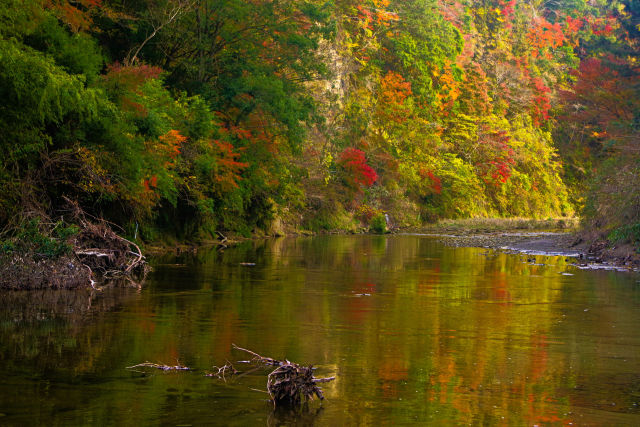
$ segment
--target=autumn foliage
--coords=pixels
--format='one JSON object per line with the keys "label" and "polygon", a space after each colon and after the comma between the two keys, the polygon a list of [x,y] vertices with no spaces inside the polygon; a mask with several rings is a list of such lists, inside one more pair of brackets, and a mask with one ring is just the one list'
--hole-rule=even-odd
{"label": "autumn foliage", "polygon": [[44,0],[43,4],[45,8],[50,10],[74,32],[83,31],[89,31],[93,22],[92,15],[98,12],[103,6],[103,0]]}
{"label": "autumn foliage", "polygon": [[351,185],[367,187],[373,185],[378,178],[376,171],[368,165],[363,151],[355,148],[347,148],[341,153],[337,163],[342,167],[345,172],[347,182]]}
{"label": "autumn foliage", "polygon": [[26,0],[22,9],[12,0],[0,4],[0,86],[4,103],[0,110],[1,152],[4,163],[0,169],[0,219],[5,222],[28,204],[31,211],[51,212],[62,195],[70,195],[126,227],[143,224],[145,230],[169,230],[181,236],[209,233],[218,228],[249,235],[255,230],[266,230],[276,218],[302,225],[308,217],[322,216],[311,228],[333,229],[358,217],[358,205],[389,214],[395,224],[414,225],[444,217],[487,216],[570,216],[583,203],[586,185],[593,174],[624,163],[625,176],[633,176],[638,142],[638,15],[628,3],[588,2],[531,3],[514,0],[453,1],[419,0],[341,0],[333,2],[196,1]]}

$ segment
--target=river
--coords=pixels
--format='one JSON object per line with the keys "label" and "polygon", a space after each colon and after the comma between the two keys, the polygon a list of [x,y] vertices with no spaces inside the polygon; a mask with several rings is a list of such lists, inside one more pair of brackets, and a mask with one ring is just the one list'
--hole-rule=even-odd
{"label": "river", "polygon": [[[221,252],[211,249],[154,259],[155,268],[142,289],[108,289],[101,292],[0,293],[0,425],[180,425],[450,425],[640,425],[640,274],[627,272],[582,270],[573,266],[573,258],[510,254],[486,249],[446,247],[434,237],[410,235],[376,236],[371,235],[286,238],[246,242]],[[232,342],[267,356],[317,366],[316,377],[336,375],[336,381],[322,385],[327,399],[297,411],[273,410],[265,393],[267,369],[223,379],[204,375],[230,360],[243,373],[250,368],[237,362],[248,357],[232,348]],[[189,366],[191,371],[165,371],[126,367],[145,362]]]}

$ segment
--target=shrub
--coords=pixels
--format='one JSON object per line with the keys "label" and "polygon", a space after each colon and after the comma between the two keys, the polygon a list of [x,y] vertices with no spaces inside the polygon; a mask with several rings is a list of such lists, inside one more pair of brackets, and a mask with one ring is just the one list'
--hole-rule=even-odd
{"label": "shrub", "polygon": [[370,222],[369,229],[372,232],[381,234],[387,231],[385,214],[379,213],[372,217]]}

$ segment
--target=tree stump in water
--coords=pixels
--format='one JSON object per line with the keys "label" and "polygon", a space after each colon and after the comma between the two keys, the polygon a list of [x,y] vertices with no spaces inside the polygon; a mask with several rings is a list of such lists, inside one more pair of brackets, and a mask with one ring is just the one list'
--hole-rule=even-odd
{"label": "tree stump in water", "polygon": [[282,361],[262,356],[252,351],[236,346],[234,343],[232,348],[246,352],[254,356],[249,362],[269,366],[277,366],[268,376],[267,383],[267,390],[270,396],[274,406],[286,406],[293,407],[298,406],[302,403],[312,400],[316,397],[322,401],[324,398],[322,391],[317,384],[333,381],[336,377],[320,378],[315,378],[313,374],[313,368],[311,365],[305,367],[287,360]]}

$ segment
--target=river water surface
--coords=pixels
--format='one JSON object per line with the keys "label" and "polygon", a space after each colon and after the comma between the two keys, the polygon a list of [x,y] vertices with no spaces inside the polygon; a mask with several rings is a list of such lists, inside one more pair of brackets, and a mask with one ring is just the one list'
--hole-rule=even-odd
{"label": "river water surface", "polygon": [[[60,292],[0,294],[0,425],[196,425],[570,425],[640,425],[640,277],[638,273],[580,270],[566,257],[512,255],[484,249],[445,247],[435,237],[394,235],[390,236],[331,236],[246,242],[223,252],[202,249],[196,254],[160,257],[143,289],[106,290],[101,293]],[[225,381],[204,374],[230,360],[242,372],[250,368],[234,362],[248,357],[232,348],[232,342],[267,356],[316,365],[316,377],[336,375],[336,381],[324,385],[326,400],[299,411],[273,411],[265,393],[267,371],[259,370]],[[151,369],[125,369],[144,361],[191,367],[193,371],[167,372]]]}

